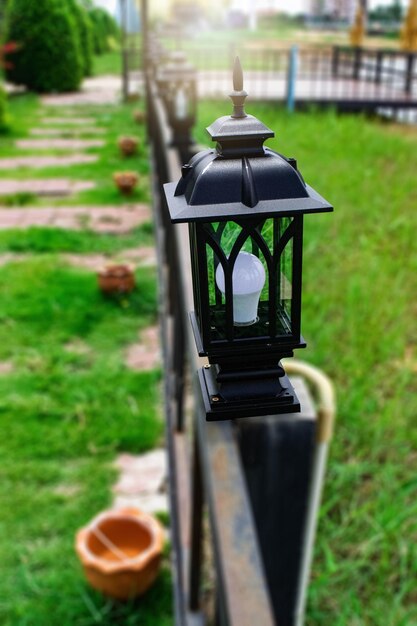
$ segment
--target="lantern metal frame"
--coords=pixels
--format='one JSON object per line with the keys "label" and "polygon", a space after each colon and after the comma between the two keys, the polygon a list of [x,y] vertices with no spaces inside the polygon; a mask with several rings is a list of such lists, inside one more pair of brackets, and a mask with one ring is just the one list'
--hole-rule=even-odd
{"label": "lantern metal frame", "polygon": [[[274,136],[274,132],[254,117],[246,114],[244,104],[247,95],[243,88],[243,74],[238,58],[234,70],[234,89],[231,95],[234,106],[232,115],[219,118],[207,129],[217,148],[199,152],[182,169],[182,177],[178,183],[169,183],[164,186],[170,218],[173,223],[189,223],[193,287],[195,310],[190,316],[199,355],[208,357],[209,363],[198,372],[208,421],[238,417],[297,412],[301,410],[298,398],[280,362],[281,358],[293,356],[293,350],[307,346],[301,334],[301,316],[303,215],[313,213],[330,212],[334,208],[303,180],[295,161],[264,147],[264,141]],[[268,271],[268,299],[259,303],[259,322],[240,329],[234,320],[233,303],[233,271],[238,254],[249,240],[256,257],[262,255]],[[282,257],[288,244],[292,245],[291,268],[291,313],[283,315],[281,284]],[[239,228],[229,254],[222,247],[222,235],[230,221]],[[213,271],[209,277],[211,263],[215,270],[220,263],[224,271],[225,291],[223,298],[216,286]],[[272,217],[272,238],[268,244],[263,233],[263,227]],[[212,259],[208,258],[207,247],[212,253]]]}

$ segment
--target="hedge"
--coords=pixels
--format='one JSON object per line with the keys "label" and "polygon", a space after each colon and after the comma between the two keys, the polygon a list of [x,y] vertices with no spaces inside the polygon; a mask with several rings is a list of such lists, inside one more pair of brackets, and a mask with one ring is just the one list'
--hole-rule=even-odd
{"label": "hedge", "polygon": [[72,14],[75,19],[80,49],[82,57],[83,72],[83,76],[91,76],[93,67],[93,48],[94,44],[93,35],[93,25],[87,10],[76,0],[67,0]]}
{"label": "hedge", "polygon": [[103,53],[111,50],[110,42],[115,39],[118,40],[120,36],[120,31],[116,22],[106,10],[98,7],[95,7],[89,11],[90,18],[93,24],[93,29],[94,51],[97,54],[103,54]]}
{"label": "hedge", "polygon": [[10,0],[6,17],[6,40],[19,42],[20,49],[13,55],[13,67],[8,69],[6,73],[8,80],[16,84],[24,85],[29,89],[40,93],[73,91],[78,89],[83,75],[83,65],[79,38],[75,19],[71,12],[69,4],[58,0]]}
{"label": "hedge", "polygon": [[8,127],[7,120],[7,98],[6,93],[1,84],[0,86],[0,133],[4,132],[7,128]]}

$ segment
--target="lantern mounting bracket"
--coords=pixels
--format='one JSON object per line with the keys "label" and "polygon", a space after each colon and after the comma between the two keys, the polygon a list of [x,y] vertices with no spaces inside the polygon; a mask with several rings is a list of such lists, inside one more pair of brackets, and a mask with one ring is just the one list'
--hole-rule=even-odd
{"label": "lantern mounting bracket", "polygon": [[207,421],[214,421],[255,416],[300,412],[300,403],[292,385],[280,364],[279,364],[270,370],[265,369],[245,371],[239,370],[225,372],[216,366],[207,366],[199,370],[198,373],[206,415]]}

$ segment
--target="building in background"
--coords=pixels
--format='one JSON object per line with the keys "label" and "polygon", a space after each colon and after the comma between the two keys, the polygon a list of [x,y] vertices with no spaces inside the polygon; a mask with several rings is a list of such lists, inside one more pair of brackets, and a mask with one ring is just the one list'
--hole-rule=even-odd
{"label": "building in background", "polygon": [[310,7],[310,14],[314,17],[330,18],[336,21],[346,21],[353,24],[357,8],[357,0],[311,0]]}

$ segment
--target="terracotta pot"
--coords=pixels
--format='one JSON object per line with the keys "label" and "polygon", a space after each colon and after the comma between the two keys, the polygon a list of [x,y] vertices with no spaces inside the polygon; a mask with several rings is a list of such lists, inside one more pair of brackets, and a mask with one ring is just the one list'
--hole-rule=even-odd
{"label": "terracotta pot", "polygon": [[138,175],[134,172],[121,172],[113,174],[113,178],[118,189],[125,195],[131,195],[139,180]]}
{"label": "terracotta pot", "polygon": [[132,292],[135,287],[135,277],[133,268],[125,264],[115,265],[109,265],[98,272],[98,281],[99,287],[103,293],[108,294],[128,293]]}
{"label": "terracotta pot", "polygon": [[128,157],[133,155],[137,153],[139,141],[135,138],[126,136],[119,139],[118,144],[120,150],[123,156],[127,156]]}
{"label": "terracotta pot", "polygon": [[133,114],[134,121],[139,124],[141,124],[145,122],[146,118],[146,114],[144,111],[136,110]]}
{"label": "terracotta pot", "polygon": [[154,582],[159,572],[164,540],[164,532],[158,521],[151,516],[137,509],[126,508],[118,511],[105,511],[92,520],[89,525],[79,530],[76,536],[75,548],[83,567],[87,579],[92,587],[111,597],[121,600],[125,600],[144,594]]}

